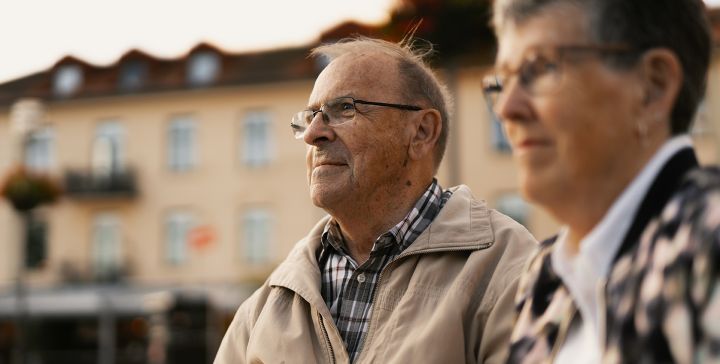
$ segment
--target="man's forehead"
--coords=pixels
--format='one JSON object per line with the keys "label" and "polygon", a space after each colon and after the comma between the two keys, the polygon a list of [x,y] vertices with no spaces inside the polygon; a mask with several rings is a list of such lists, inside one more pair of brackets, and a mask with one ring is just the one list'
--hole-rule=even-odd
{"label": "man's forehead", "polygon": [[350,54],[343,55],[330,62],[317,78],[309,101],[310,105],[322,103],[328,100],[343,96],[364,97],[364,94],[378,92],[396,86],[396,63],[389,55],[379,52]]}
{"label": "man's forehead", "polygon": [[341,77],[346,82],[356,82],[360,83],[375,82],[385,78],[390,74],[396,73],[396,63],[389,55],[379,52],[373,52],[369,53],[360,53],[356,54],[352,53],[343,55],[332,61],[320,75],[324,74],[331,77]]}
{"label": "man's forehead", "polygon": [[338,57],[330,63],[346,67],[353,66],[357,67],[384,68],[394,63],[393,57],[386,53],[378,50],[379,51],[374,51],[354,52],[345,54]]}

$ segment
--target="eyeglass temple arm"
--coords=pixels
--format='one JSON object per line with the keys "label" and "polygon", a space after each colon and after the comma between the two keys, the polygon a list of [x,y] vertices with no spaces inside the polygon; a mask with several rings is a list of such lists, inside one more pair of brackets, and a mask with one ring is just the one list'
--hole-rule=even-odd
{"label": "eyeglass temple arm", "polygon": [[354,100],[355,103],[380,106],[389,107],[407,110],[417,111],[422,110],[422,108],[417,106],[387,103],[377,102],[373,102],[361,100]]}
{"label": "eyeglass temple arm", "polygon": [[483,87],[483,91],[486,93],[497,93],[502,92],[502,86],[498,84],[492,84],[490,85],[484,85]]}

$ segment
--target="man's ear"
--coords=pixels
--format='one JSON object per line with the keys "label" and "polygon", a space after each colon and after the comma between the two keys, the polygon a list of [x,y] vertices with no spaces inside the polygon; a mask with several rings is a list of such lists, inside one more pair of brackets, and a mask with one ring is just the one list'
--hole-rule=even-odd
{"label": "man's ear", "polygon": [[437,141],[441,134],[443,121],[439,112],[434,109],[425,109],[416,112],[421,114],[416,116],[415,122],[413,124],[414,128],[410,143],[408,150],[409,156],[412,160],[419,160],[425,158],[428,154],[432,155]]}
{"label": "man's ear", "polygon": [[640,61],[639,65],[644,86],[644,106],[645,111],[653,121],[657,121],[657,119],[670,120],[673,107],[675,103],[683,83],[683,71],[679,60],[676,54],[670,50],[665,48],[659,48],[646,51]]}

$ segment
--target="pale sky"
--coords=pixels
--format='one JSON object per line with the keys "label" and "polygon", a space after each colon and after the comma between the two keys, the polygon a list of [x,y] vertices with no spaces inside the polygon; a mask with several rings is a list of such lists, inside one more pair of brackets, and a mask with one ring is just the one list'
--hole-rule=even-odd
{"label": "pale sky", "polygon": [[[234,52],[305,44],[317,38],[320,32],[349,18],[368,23],[379,23],[386,20],[389,12],[396,4],[394,0],[150,0],[0,0],[0,83],[48,68],[65,55],[72,55],[96,65],[109,65],[130,49],[137,48],[159,57],[179,57],[199,42],[207,41],[223,49]],[[720,6],[720,0],[705,0],[711,6]]]}
{"label": "pale sky", "polygon": [[48,68],[65,55],[72,55],[96,65],[107,65],[113,63],[129,49],[137,48],[157,57],[179,57],[200,42],[207,41],[225,50],[233,52],[304,44],[313,40],[323,31],[345,20],[352,19],[367,23],[379,23],[386,20],[390,11],[397,4],[394,0],[154,0],[0,0],[0,83]]}

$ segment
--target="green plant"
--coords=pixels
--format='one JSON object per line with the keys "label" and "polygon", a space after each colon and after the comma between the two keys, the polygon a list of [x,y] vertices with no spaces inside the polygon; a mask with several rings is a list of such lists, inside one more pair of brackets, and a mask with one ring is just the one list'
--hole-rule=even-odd
{"label": "green plant", "polygon": [[16,210],[21,212],[28,211],[38,206],[55,202],[61,194],[61,189],[57,182],[48,175],[43,173],[34,172],[24,167],[20,166],[14,168],[6,175],[1,186],[0,192],[4,198],[8,200]]}

